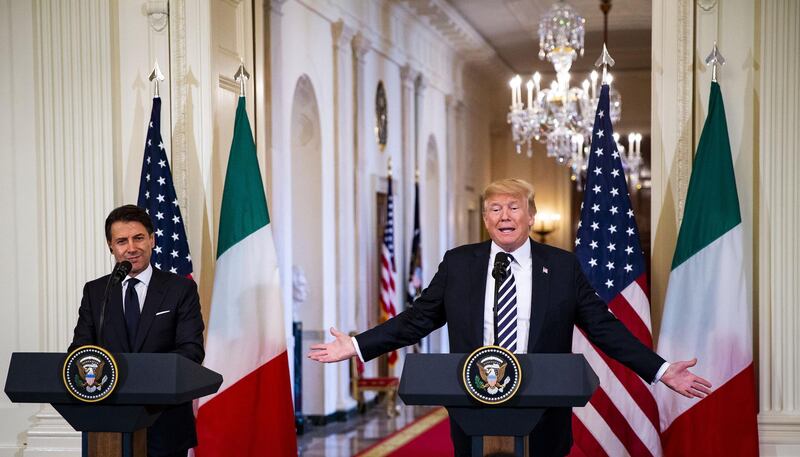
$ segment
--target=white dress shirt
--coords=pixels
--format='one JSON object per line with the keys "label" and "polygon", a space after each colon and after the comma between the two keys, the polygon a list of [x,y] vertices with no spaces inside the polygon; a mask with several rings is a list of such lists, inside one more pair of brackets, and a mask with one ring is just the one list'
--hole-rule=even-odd
{"label": "white dress shirt", "polygon": [[[516,250],[510,253],[515,260],[510,265],[516,287],[517,305],[517,353],[523,353],[527,352],[531,313],[532,287],[532,269],[531,246],[528,240]],[[505,251],[492,240],[487,270],[484,306],[483,341],[485,345],[494,344],[494,309],[495,281],[491,273],[493,267],[496,254]]]}
{"label": "white dress shirt", "polygon": [[[135,277],[139,282],[134,286],[138,297],[140,313],[142,310],[146,296],[149,283],[152,277],[153,269],[152,265],[148,264],[147,268]],[[132,277],[129,275],[125,277],[122,283],[123,314],[126,306],[125,299],[125,295],[129,282]]]}

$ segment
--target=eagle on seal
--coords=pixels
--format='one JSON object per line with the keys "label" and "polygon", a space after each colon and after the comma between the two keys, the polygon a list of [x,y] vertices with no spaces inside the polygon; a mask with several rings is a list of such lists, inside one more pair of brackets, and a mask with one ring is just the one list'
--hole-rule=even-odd
{"label": "eagle on seal", "polygon": [[88,364],[85,366],[80,363],[76,363],[80,377],[88,388],[86,389],[92,391],[96,389],[92,387],[97,380],[98,384],[98,388],[102,384],[102,375],[105,363],[106,362],[102,361],[95,367],[91,366],[94,364]]}
{"label": "eagle on seal", "polygon": [[499,365],[496,363],[490,362],[483,364],[477,362],[479,369],[479,374],[482,380],[487,384],[489,388],[495,388],[498,382],[502,380],[505,376],[505,371],[508,363],[503,363]]}

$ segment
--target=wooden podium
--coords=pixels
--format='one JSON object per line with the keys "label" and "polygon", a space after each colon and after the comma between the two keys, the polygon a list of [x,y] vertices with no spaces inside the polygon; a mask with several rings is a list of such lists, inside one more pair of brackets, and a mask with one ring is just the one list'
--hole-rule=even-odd
{"label": "wooden podium", "polygon": [[107,398],[96,403],[83,403],[69,394],[62,380],[61,370],[67,355],[63,353],[13,353],[5,386],[5,392],[11,401],[17,403],[50,403],[72,427],[83,433],[82,448],[83,457],[147,457],[146,428],[152,425],[165,408],[187,402],[217,392],[222,382],[223,376],[175,353],[128,353],[114,354],[119,370],[119,383],[115,391]]}

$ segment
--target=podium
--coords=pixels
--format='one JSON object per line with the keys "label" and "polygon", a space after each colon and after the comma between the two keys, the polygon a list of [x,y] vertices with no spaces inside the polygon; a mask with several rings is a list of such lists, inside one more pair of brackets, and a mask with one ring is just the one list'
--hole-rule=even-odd
{"label": "podium", "polygon": [[108,398],[96,403],[81,402],[68,393],[62,379],[62,367],[68,354],[62,353],[13,353],[4,390],[11,401],[17,403],[50,403],[74,429],[83,432],[83,457],[144,457],[146,453],[146,428],[152,425],[165,408],[187,402],[217,392],[222,382],[221,375],[175,353],[115,353],[120,379],[115,391]]}
{"label": "podium", "polygon": [[521,384],[515,396],[500,405],[484,405],[473,399],[467,392],[461,380],[462,367],[469,354],[408,354],[405,359],[398,396],[408,405],[440,405],[446,407],[452,419],[472,438],[472,457],[480,457],[492,452],[491,446],[496,446],[497,440],[484,439],[484,437],[514,437],[512,446],[501,447],[501,451],[522,457],[527,455],[525,438],[529,435],[547,409],[556,407],[564,408],[585,406],[600,383],[598,378],[581,354],[515,354],[520,363],[522,374]]}

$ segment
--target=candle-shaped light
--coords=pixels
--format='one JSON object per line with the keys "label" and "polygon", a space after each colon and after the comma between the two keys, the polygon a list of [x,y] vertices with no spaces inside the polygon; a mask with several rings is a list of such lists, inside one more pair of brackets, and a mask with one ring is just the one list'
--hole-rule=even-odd
{"label": "candle-shaped light", "polygon": [[526,85],[527,89],[527,99],[528,107],[529,109],[533,109],[533,103],[532,92],[534,84],[532,80],[529,80]]}
{"label": "candle-shaped light", "polygon": [[513,78],[509,80],[509,87],[510,85],[512,99],[511,100],[511,105],[512,109],[513,109],[515,102],[515,93],[514,82],[514,78]]}
{"label": "candle-shaped light", "polygon": [[639,133],[637,133],[636,136],[636,145],[637,157],[640,157],[641,155],[641,145],[642,135]]}
{"label": "candle-shaped light", "polygon": [[582,83],[582,87],[584,95],[583,96],[587,98],[589,97],[589,87],[590,83],[589,83],[588,79],[584,79],[584,80]]}
{"label": "candle-shaped light", "polygon": [[540,86],[541,76],[539,72],[538,71],[534,73],[533,78],[534,83],[536,91],[537,95],[540,90]]}
{"label": "candle-shaped light", "polygon": [[628,154],[631,158],[635,156],[636,149],[635,147],[636,133],[632,132],[628,134],[628,150],[629,148]]}
{"label": "candle-shaped light", "polygon": [[598,77],[598,75],[597,71],[593,70],[590,74],[591,84],[591,96],[593,99],[596,98],[596,85]]}

